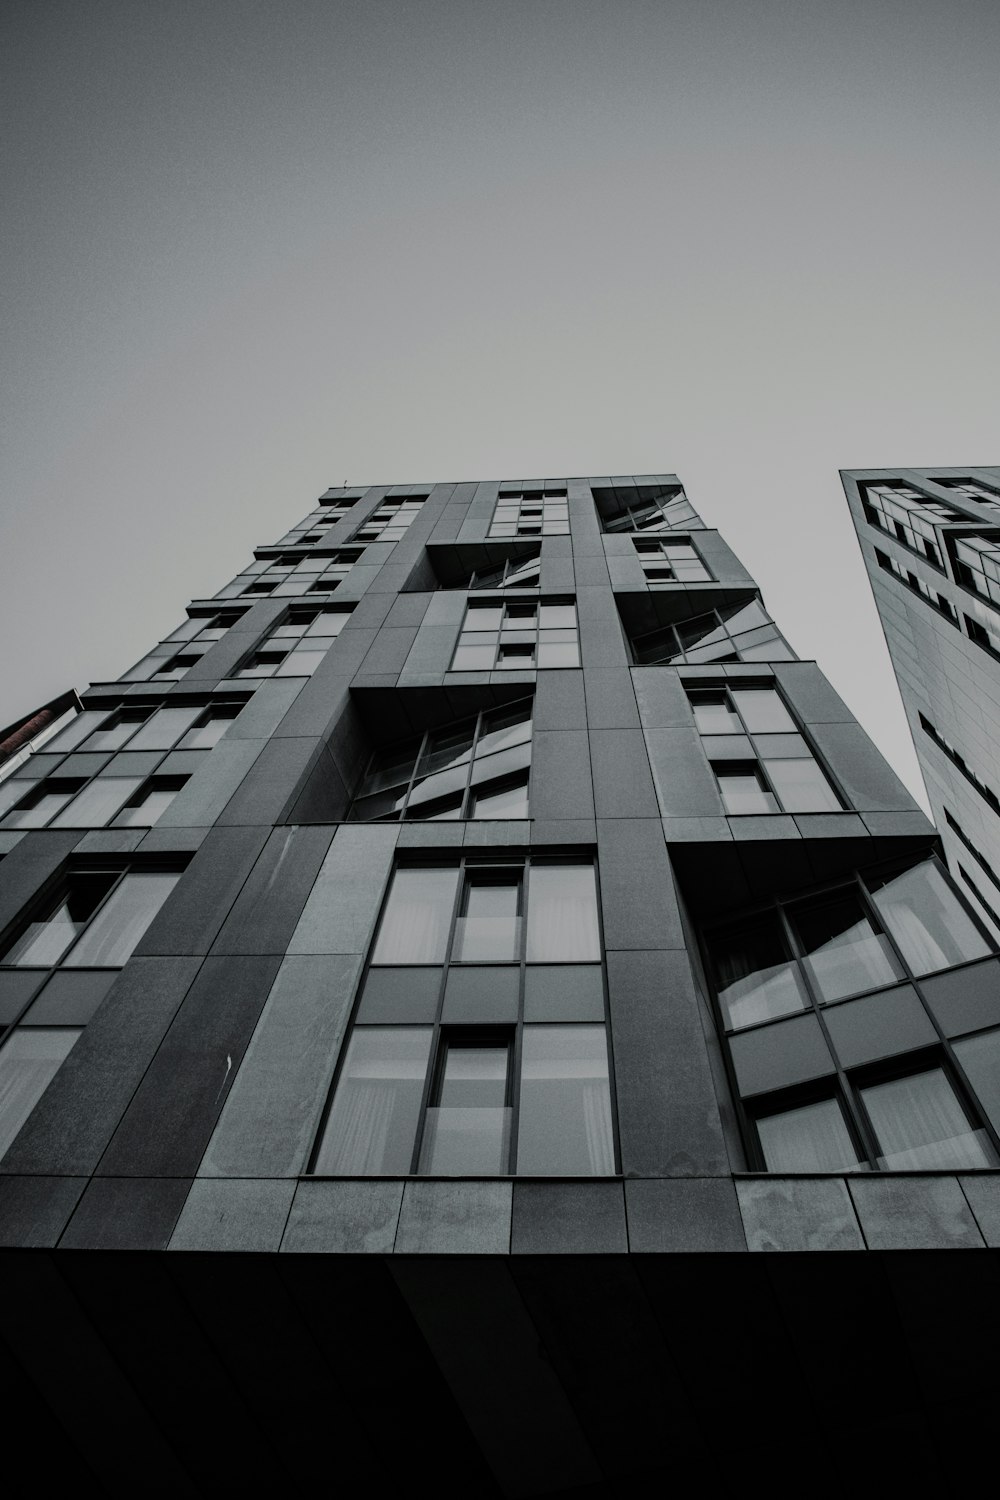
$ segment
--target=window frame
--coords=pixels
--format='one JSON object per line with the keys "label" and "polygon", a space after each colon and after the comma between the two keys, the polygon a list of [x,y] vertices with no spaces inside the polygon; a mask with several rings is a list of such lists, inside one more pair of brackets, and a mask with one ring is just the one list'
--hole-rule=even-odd
{"label": "window frame", "polygon": [[[499,593],[495,599],[485,590],[481,596],[466,596],[466,606],[447,671],[451,673],[489,673],[493,672],[579,669],[582,661],[581,650],[580,617],[575,594],[544,594],[537,590]],[[455,664],[459,651],[477,645],[476,635],[481,638],[479,644],[492,646],[492,662],[490,666],[465,667]],[[576,657],[574,663],[544,664],[539,661],[542,647],[546,645],[574,645]],[[542,611],[547,608],[571,606],[574,614],[574,626],[543,626]],[[500,621],[496,630],[471,631],[467,624],[475,611],[500,610]],[[514,626],[511,634],[532,634],[532,642],[504,640],[504,625],[508,618],[517,619],[514,610],[531,607],[530,620],[526,614],[524,627]],[[546,641],[546,633],[552,631],[570,632],[574,635],[574,641]],[[513,662],[519,655],[526,658],[523,665],[507,666],[500,658],[504,650],[507,654],[503,661]]]}
{"label": "window frame", "polygon": [[[431,1107],[450,1037],[459,1035],[472,1046],[478,1039],[491,1046],[491,1038],[510,1036],[507,1094],[512,1100],[506,1171],[494,1174],[479,1174],[491,1179],[543,1180],[547,1174],[518,1174],[517,1161],[524,1029],[529,1026],[602,1028],[607,1060],[613,1177],[621,1176],[621,1153],[600,877],[596,852],[582,849],[572,854],[461,854],[456,858],[426,850],[408,852],[397,859],[388,878],[333,1073],[308,1158],[306,1175],[322,1178],[339,1175],[315,1171],[353,1038],[359,1030],[391,1025],[427,1028],[431,1035],[409,1171],[384,1175],[434,1180],[433,1175],[419,1170]],[[525,1018],[526,972],[531,967],[545,967],[545,963],[529,964],[527,957],[531,868],[540,865],[586,866],[593,871],[599,959],[584,962],[601,970],[603,1017],[602,1021],[530,1021]],[[397,870],[457,870],[441,962],[374,964]],[[517,952],[512,960],[455,959],[461,916],[470,879],[502,880],[504,873],[517,874],[519,886]],[[357,1021],[371,969],[409,969],[417,966],[439,972],[435,1020],[391,1023]],[[455,969],[504,968],[518,973],[517,1019],[507,1023],[488,1020],[479,1023],[444,1019],[444,1005],[449,976]],[[573,1181],[606,1179],[581,1175]],[[443,1180],[462,1180],[450,1175]]]}

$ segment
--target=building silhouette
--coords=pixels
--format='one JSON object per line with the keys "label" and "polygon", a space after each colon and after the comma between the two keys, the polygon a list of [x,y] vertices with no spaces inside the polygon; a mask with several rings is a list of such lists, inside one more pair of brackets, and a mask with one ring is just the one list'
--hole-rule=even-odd
{"label": "building silhouette", "polygon": [[[993,1404],[1000,1153],[1000,993],[996,935],[963,854],[948,873],[937,834],[814,663],[799,660],[768,614],[756,584],[669,474],[335,489],[119,680],[81,692],[82,711],[0,781],[0,1223],[6,1294],[2,1349],[8,1422],[55,1484],[70,1481],[108,1493],[199,1494],[317,1482],[389,1494],[415,1482],[442,1496],[631,1495],[663,1480],[752,1484],[839,1492],[846,1483],[945,1480],[986,1452]],[[993,578],[985,503],[964,492],[874,532],[867,509],[894,517],[892,486],[937,494],[933,483],[864,475],[847,478],[885,615],[952,686],[948,631],[989,681],[987,597],[944,575],[945,553]],[[976,788],[940,792],[982,862],[999,859],[968,809]],[[1000,778],[941,713],[933,753]],[[971,622],[945,625],[935,589]],[[938,512],[952,503],[985,545]]]}

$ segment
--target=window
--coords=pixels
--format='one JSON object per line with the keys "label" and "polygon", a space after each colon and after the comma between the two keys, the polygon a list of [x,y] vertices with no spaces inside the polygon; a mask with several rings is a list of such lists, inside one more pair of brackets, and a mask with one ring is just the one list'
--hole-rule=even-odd
{"label": "window", "polygon": [[364,547],[347,547],[336,549],[271,552],[263,553],[261,560],[237,579],[234,586],[236,592],[245,595],[303,596],[308,593],[330,593],[336,590],[362,554]]}
{"label": "window", "polygon": [[1000,489],[993,488],[979,481],[964,476],[964,478],[936,478],[929,481],[964,497],[996,510],[1000,511]]}
{"label": "window", "polygon": [[[198,701],[157,708],[151,705],[85,712],[77,717],[87,722],[71,724],[72,734],[59,735],[49,744],[48,749],[64,751],[137,750],[206,748],[208,739],[213,745],[249,700],[246,695],[208,701],[203,697]],[[215,726],[204,740],[197,732],[211,724]]]}
{"label": "window", "polygon": [[233,608],[219,611],[209,615],[194,615],[189,618],[170,635],[167,639],[189,642],[212,643],[218,640],[247,613],[245,609]]}
{"label": "window", "polygon": [[624,481],[606,486],[593,486],[592,493],[605,532],[637,531],[660,532],[680,527],[684,529],[704,529],[703,524],[677,483],[638,483]]}
{"label": "window", "polygon": [[1000,813],[1000,797],[970,768],[961,754],[930,722],[923,713],[919,713],[918,717],[922,729],[928,736],[962,773],[979,794],[995,812]]}
{"label": "window", "polygon": [[185,776],[155,776],[148,779],[129,800],[113,820],[113,827],[151,827],[157,822],[189,779]]}
{"label": "window", "polygon": [[972,841],[950,811],[945,807],[944,812],[945,819],[948,826],[972,856],[994,886],[1000,891],[1000,877],[990,862],[982,852]]}
{"label": "window", "polygon": [[178,871],[148,869],[144,871],[81,870],[72,872],[20,931],[0,958],[0,1030],[5,1026],[0,1043],[0,1156],[5,1152],[76,1040],[115,976],[107,971],[122,967],[180,876]]}
{"label": "window", "polygon": [[490,538],[528,536],[569,535],[568,501],[566,488],[553,487],[513,491],[501,491],[497,501],[489,534]]}
{"label": "window", "polygon": [[794,654],[784,641],[758,599],[748,603],[724,605],[694,617],[633,637],[631,642],[635,661],[639,664],[689,664],[734,660],[794,660]]}
{"label": "window", "polygon": [[994,949],[956,894],[939,863],[931,859],[905,869],[867,875],[803,901],[786,901],[711,931],[706,942],[725,1030],[738,1030],[815,1005],[823,1006],[845,998],[977,959]]}
{"label": "window", "polygon": [[728,815],[786,812],[791,813],[842,811],[842,804],[774,687],[748,685],[726,689],[690,689],[689,698],[704,748],[715,773]]}
{"label": "window", "polygon": [[528,700],[487,712],[374,753],[349,814],[352,820],[527,818],[532,726],[532,700]]}
{"label": "window", "polygon": [[489,569],[473,572],[463,587],[468,591],[480,589],[526,588],[538,585],[540,574],[540,550],[536,548],[529,553],[522,553],[515,557],[507,557],[503,563]]}
{"label": "window", "polygon": [[946,617],[957,627],[958,623],[957,612],[949,600],[905,567],[896,559],[890,557],[879,549],[875,549],[876,560],[882,570],[890,573],[909,589],[919,595],[937,611]]}
{"label": "window", "polygon": [[233,674],[237,678],[311,675],[316,669],[349,617],[349,610],[325,609],[293,609]]}
{"label": "window", "polygon": [[649,584],[686,583],[711,580],[712,576],[704,564],[692,543],[686,538],[637,538],[633,542],[647,580]]}
{"label": "window", "polygon": [[839,1098],[831,1097],[789,1108],[756,1115],[756,1131],[766,1170],[773,1173],[833,1173],[856,1170],[860,1164],[859,1154],[855,1146]]}
{"label": "window", "polygon": [[[955,576],[964,588],[970,588],[995,607],[1000,607],[1000,535],[995,532],[985,532],[981,535],[966,535],[952,538],[952,554],[955,560]],[[994,622],[994,630],[1000,630],[1000,619]],[[989,613],[984,613],[981,619],[991,619]]]}
{"label": "window", "polygon": [[968,1168],[997,1166],[998,1159],[984,1130],[974,1127],[943,1067],[938,1067],[860,1088],[859,1094],[879,1147],[878,1166],[888,1170],[960,1170]]}
{"label": "window", "polygon": [[616,515],[602,517],[604,531],[610,533],[629,531],[652,533],[667,531],[677,528],[690,529],[704,529],[703,524],[689,501],[679,493],[676,498],[627,504],[622,512]]}
{"label": "window", "polygon": [[594,866],[590,861],[540,859],[399,867],[394,873],[312,1169],[331,1175],[501,1175],[505,1174],[593,1176],[615,1172],[615,1160],[602,959]]}
{"label": "window", "polygon": [[426,493],[386,497],[373,514],[354,534],[355,540],[369,542],[377,541],[390,542],[400,541],[428,497]]}
{"label": "window", "polygon": [[579,666],[580,659],[575,601],[570,598],[530,599],[513,598],[505,600],[470,600],[450,671],[480,671]]}
{"label": "window", "polygon": [[866,517],[870,524],[879,528],[943,572],[944,566],[936,528],[967,519],[946,506],[925,497],[911,489],[896,485],[882,484],[862,487],[862,498]]}

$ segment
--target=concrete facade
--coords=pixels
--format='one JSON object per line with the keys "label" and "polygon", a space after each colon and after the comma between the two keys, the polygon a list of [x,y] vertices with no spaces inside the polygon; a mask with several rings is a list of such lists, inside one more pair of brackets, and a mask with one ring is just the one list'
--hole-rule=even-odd
{"label": "concrete facade", "polygon": [[[874,1401],[873,1360],[893,1367],[876,1416],[850,1417],[872,1472],[904,1472],[882,1444],[886,1423],[910,1434],[914,1474],[943,1466],[922,1415],[941,1397],[947,1435],[990,1348],[989,1317],[966,1329],[965,1374],[940,1393],[944,1314],[926,1314],[929,1287],[966,1305],[1000,1237],[1000,1101],[990,1080],[1000,1023],[997,936],[937,863],[938,836],[814,663],[798,660],[767,615],[755,583],[669,474],[333,489],[126,675],[82,692],[83,717],[0,780],[0,1000],[16,1085],[29,1103],[0,1157],[0,1234],[15,1295],[5,1334],[15,1418],[49,1441],[60,1475],[82,1463],[108,1494],[128,1489],[131,1452],[157,1494],[304,1478],[303,1430],[333,1430],[342,1474],[385,1490],[433,1471],[441,1495],[616,1494],[664,1474],[663,1449],[734,1479],[777,1386],[813,1380],[816,1339],[828,1341],[824,1393],[842,1377]],[[404,1167],[370,1170],[381,1059],[353,1075],[351,1045],[394,1046],[404,1033],[429,1049],[393,1079],[416,1078]],[[445,1090],[452,1053],[504,1070],[494,1170],[469,1171],[460,1111]],[[872,1091],[938,1077],[964,1124],[960,1145],[880,1135]],[[433,909],[381,959],[398,875],[421,871],[454,891],[437,956],[428,949]],[[915,655],[977,647],[921,625],[917,599],[873,562],[873,580]],[[469,892],[518,890],[510,951],[491,950]],[[807,1402],[792,1452],[843,1437],[847,1401]],[[734,1340],[757,1394],[719,1402],[718,1350]],[[931,878],[947,913],[933,943],[905,892]],[[599,897],[588,927],[565,894],[533,906],[569,870]],[[832,1166],[826,1125],[799,1139],[798,1112],[834,1110],[848,1155]],[[723,958],[744,931],[775,933],[779,963]],[[117,1407],[112,1440],[94,1417],[102,1395]],[[883,1300],[897,1309],[891,1335],[870,1318]],[[451,1130],[452,1156],[435,1157],[432,1127]]]}

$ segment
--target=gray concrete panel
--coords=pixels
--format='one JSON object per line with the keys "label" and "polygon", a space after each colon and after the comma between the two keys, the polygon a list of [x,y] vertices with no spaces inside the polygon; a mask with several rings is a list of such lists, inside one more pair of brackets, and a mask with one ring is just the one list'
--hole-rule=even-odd
{"label": "gray concrete panel", "polygon": [[852,807],[860,811],[913,811],[915,803],[888,764],[881,756],[861,726],[855,723],[825,723],[813,725],[811,731],[820,752],[827,760],[835,777],[848,796]]}
{"label": "gray concrete panel", "polygon": [[338,830],[289,945],[289,954],[363,953],[369,942],[388,881],[399,829],[393,825],[345,825]]}
{"label": "gray concrete panel", "polygon": [[705,757],[697,731],[692,727],[673,727],[658,729],[645,729],[644,734],[659,810],[665,818],[723,817],[724,808],[716,779]]}
{"label": "gray concrete panel", "polygon": [[747,1249],[734,1183],[727,1178],[627,1179],[625,1189],[630,1252],[635,1253],[672,1253],[741,1252]]}
{"label": "gray concrete panel", "polygon": [[0,1176],[0,1247],[30,1249],[54,1247],[73,1212],[87,1183],[87,1178],[67,1176]]}
{"label": "gray concrete panel", "polygon": [[630,672],[642,727],[647,730],[653,729],[684,728],[693,731],[693,725],[691,705],[676,669],[668,667],[633,667]]}
{"label": "gray concrete panel", "polygon": [[597,819],[659,819],[659,809],[643,732],[639,729],[619,729],[590,731],[590,757],[594,782],[594,800]]}
{"label": "gray concrete panel", "polygon": [[555,1182],[537,1183],[521,1180],[514,1184],[510,1250],[514,1254],[624,1254],[628,1248],[623,1187],[620,1182]]}
{"label": "gray concrete panel", "polygon": [[286,827],[274,829],[233,905],[212,948],[214,954],[246,953],[274,953],[283,955],[331,843],[334,830],[329,827]]}
{"label": "gray concrete panel", "polygon": [[599,875],[605,944],[608,950],[632,949],[682,948],[683,944],[675,890],[660,821],[651,819],[598,820]]}
{"label": "gray concrete panel", "polygon": [[11,926],[35,897],[59,871],[80,838],[79,831],[68,830],[64,832],[33,832],[19,842],[13,850],[4,857],[2,866],[3,876],[0,886],[0,933]]}
{"label": "gray concrete panel", "polygon": [[217,826],[210,831],[136,948],[136,956],[164,956],[208,953],[262,850],[268,837],[268,828],[222,828]]}
{"label": "gray concrete panel", "polygon": [[219,817],[218,826],[243,826],[277,822],[292,801],[312,767],[319,760],[321,745],[315,737],[275,738],[267,744],[250,771]]}
{"label": "gray concrete panel", "polygon": [[305,1170],[346,1029],[362,960],[357,955],[324,956],[288,956],[282,962],[198,1170],[199,1176],[276,1178],[293,1176]]}
{"label": "gray concrete panel", "polygon": [[902,1176],[874,1176],[849,1179],[851,1193],[868,1248],[874,1250],[984,1248],[984,1241],[957,1179],[949,1176],[921,1176],[907,1174]]}
{"label": "gray concrete panel", "polygon": [[583,672],[572,669],[538,671],[534,702],[533,719],[535,731],[553,731],[586,730],[587,724]]}
{"label": "gray concrete panel", "polygon": [[87,1175],[93,1172],[199,970],[199,958],[133,959],[127,966],[44,1093],[0,1164],[1,1173]]}
{"label": "gray concrete panel", "polygon": [[280,1250],[289,1253],[389,1254],[393,1251],[404,1186],[403,1181],[388,1179],[371,1180],[303,1181],[298,1183]]}
{"label": "gray concrete panel", "polygon": [[610,952],[607,957],[611,1041],[617,1097],[622,1172],[628,1177],[703,1177],[725,1174],[729,1169],[717,1099],[688,957],[685,952]]}
{"label": "gray concrete panel", "polygon": [[296,1185],[290,1181],[199,1179],[193,1182],[168,1246],[170,1250],[267,1253],[279,1250]]}
{"label": "gray concrete panel", "polygon": [[206,959],[99,1164],[98,1174],[107,1177],[194,1176],[260,1015],[279,964],[274,957],[227,957]]}
{"label": "gray concrete panel", "polygon": [[865,1245],[844,1179],[831,1178],[750,1178],[737,1181],[736,1186],[749,1251],[763,1252],[840,1251],[864,1250]]}
{"label": "gray concrete panel", "polygon": [[168,806],[157,823],[161,828],[176,827],[209,826],[215,823],[268,743],[265,739],[230,739],[227,735],[215,746],[210,756]]}
{"label": "gray concrete panel", "polygon": [[921,991],[946,1035],[950,1037],[1000,1024],[1000,962],[993,958],[928,977],[920,982]]}
{"label": "gray concrete panel", "polygon": [[507,1255],[511,1249],[512,1183],[491,1181],[409,1181],[405,1185],[395,1242],[395,1254],[400,1255],[440,1254],[449,1255]]}
{"label": "gray concrete panel", "polygon": [[249,701],[233,721],[223,738],[227,742],[239,739],[265,739],[277,731],[285,715],[305,685],[305,680],[296,678],[282,678],[266,681],[258,687]]}
{"label": "gray concrete panel", "polygon": [[88,1185],[59,1243],[59,1249],[96,1250],[165,1250],[191,1183],[183,1178],[94,1178]]}
{"label": "gray concrete panel", "polygon": [[614,668],[592,668],[585,672],[585,690],[588,728],[592,730],[638,729],[640,723],[631,674]]}
{"label": "gray concrete panel", "polygon": [[798,662],[775,662],[768,668],[778,682],[797,720],[806,725],[826,723],[853,723],[856,719],[813,661]]}
{"label": "gray concrete panel", "polygon": [[536,729],[533,740],[530,792],[530,809],[533,817],[550,820],[594,816],[594,801],[591,780],[591,760],[586,730],[544,731]]}

